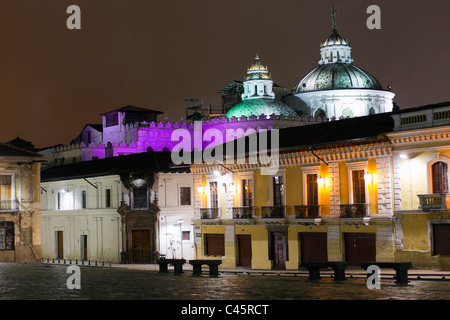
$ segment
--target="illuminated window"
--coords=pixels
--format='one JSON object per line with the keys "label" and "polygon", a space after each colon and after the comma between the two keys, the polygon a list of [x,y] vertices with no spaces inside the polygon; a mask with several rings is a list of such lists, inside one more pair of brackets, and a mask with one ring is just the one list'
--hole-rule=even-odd
{"label": "illuminated window", "polygon": [[353,203],[357,204],[358,203],[365,203],[365,185],[364,174],[364,170],[353,170],[352,173],[353,196]]}
{"label": "illuminated window", "polygon": [[284,181],[283,176],[274,176],[273,178],[272,176],[273,182],[273,205],[283,205],[284,203]]}
{"label": "illuminated window", "polygon": [[217,183],[215,180],[214,182],[210,182],[210,204],[212,208],[217,208],[218,206],[218,194]]}
{"label": "illuminated window", "polygon": [[307,205],[318,205],[318,185],[317,181],[318,175],[316,174],[307,174],[306,177],[306,187]]}
{"label": "illuminated window", "polygon": [[432,192],[435,193],[447,193],[449,192],[448,183],[448,167],[447,163],[440,161],[434,163],[431,167],[432,175]]}
{"label": "illuminated window", "polygon": [[243,202],[243,206],[247,207],[251,207],[253,206],[252,191],[252,179],[243,179],[242,182],[242,186]]}

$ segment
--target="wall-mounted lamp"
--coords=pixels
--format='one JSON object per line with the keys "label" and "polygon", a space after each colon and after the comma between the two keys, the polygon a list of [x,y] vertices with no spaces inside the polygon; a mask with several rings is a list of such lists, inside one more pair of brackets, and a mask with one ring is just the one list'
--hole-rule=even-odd
{"label": "wall-mounted lamp", "polygon": [[324,188],[326,188],[328,183],[328,179],[327,178],[320,175],[318,175],[317,181],[318,185]]}
{"label": "wall-mounted lamp", "polygon": [[230,183],[229,186],[229,190],[234,193],[236,190],[236,185],[234,183]]}
{"label": "wall-mounted lamp", "polygon": [[202,194],[204,193],[205,189],[203,186],[199,186],[197,189],[198,192]]}
{"label": "wall-mounted lamp", "polygon": [[214,171],[214,175],[219,176],[221,175],[220,171],[216,170]]}
{"label": "wall-mounted lamp", "polygon": [[370,172],[366,171],[364,174],[364,178],[367,183],[373,186],[374,180],[374,174]]}
{"label": "wall-mounted lamp", "polygon": [[409,156],[407,154],[403,153],[402,153],[398,156],[402,159],[409,159]]}

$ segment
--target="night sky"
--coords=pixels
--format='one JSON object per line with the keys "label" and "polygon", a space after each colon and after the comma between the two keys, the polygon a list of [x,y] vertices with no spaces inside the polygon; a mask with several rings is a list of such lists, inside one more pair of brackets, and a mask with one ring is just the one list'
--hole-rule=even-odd
{"label": "night sky", "polygon": [[[221,98],[217,91],[233,80],[241,80],[256,54],[269,69],[276,84],[291,88],[318,64],[319,56],[319,44],[331,34],[330,1],[316,0],[227,0],[174,0],[170,1],[140,0],[0,0],[0,109],[0,142],[14,139],[17,135],[39,147],[68,143],[79,134],[86,123],[101,123],[101,113],[127,105],[132,105],[164,111],[159,120],[177,121],[185,116],[186,98],[203,98],[207,105],[220,106]],[[394,100],[402,109],[450,100],[449,88],[450,78],[450,0],[375,0],[341,0],[336,2],[339,7],[337,22],[338,32],[351,42],[353,63],[377,77],[386,89],[389,84],[396,95]],[[377,4],[381,9],[381,30],[369,30],[366,26],[367,6]],[[70,30],[66,27],[67,7],[74,4],[81,8],[81,30]]]}

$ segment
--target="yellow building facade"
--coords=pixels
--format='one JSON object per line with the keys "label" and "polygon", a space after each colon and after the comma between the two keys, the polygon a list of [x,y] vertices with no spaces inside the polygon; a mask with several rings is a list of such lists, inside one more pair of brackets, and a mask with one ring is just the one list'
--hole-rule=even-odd
{"label": "yellow building facade", "polygon": [[[275,174],[263,174],[264,158],[257,163],[217,165],[200,164],[190,166],[194,176],[195,203],[197,215],[194,221],[196,259],[222,259],[222,267],[234,268],[240,266],[256,269],[298,269],[304,261],[347,261],[350,265],[359,266],[362,261],[395,261],[394,210],[392,203],[394,188],[392,177],[392,148],[388,140],[382,137],[373,137],[363,141],[331,142],[312,149],[307,148],[285,149],[279,153],[279,168]],[[299,132],[307,132],[308,128],[298,128]]]}
{"label": "yellow building facade", "polygon": [[[190,167],[194,174],[195,212],[194,226],[196,257],[202,259],[222,259],[224,267],[250,267],[254,269],[297,269],[306,261],[347,261],[350,266],[360,266],[362,261],[409,261],[417,268],[450,270],[450,205],[449,188],[450,148],[450,102],[381,115],[336,121],[318,125],[280,130],[279,168],[273,175],[264,174],[266,160],[260,157],[258,163],[228,164],[197,164]],[[292,140],[285,144],[283,139]]]}
{"label": "yellow building facade", "polygon": [[45,158],[36,153],[6,144],[0,143],[0,262],[40,263],[41,257],[41,232],[40,199],[40,169],[41,163],[45,162]]}
{"label": "yellow building facade", "polygon": [[400,191],[396,197],[395,211],[396,225],[396,259],[400,261],[410,261],[417,267],[450,270],[450,264],[450,208],[448,180],[449,175],[450,143],[450,102],[413,109],[393,116],[396,123],[394,131],[387,135],[393,148],[394,172],[394,180],[401,186]]}

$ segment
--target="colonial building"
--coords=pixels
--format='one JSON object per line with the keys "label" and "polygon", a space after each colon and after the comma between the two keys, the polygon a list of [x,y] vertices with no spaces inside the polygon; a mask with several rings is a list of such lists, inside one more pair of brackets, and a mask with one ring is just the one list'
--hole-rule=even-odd
{"label": "colonial building", "polygon": [[[190,221],[193,215],[193,207],[191,203],[192,178],[187,167],[173,167],[170,152],[150,152],[138,154],[88,161],[51,167],[42,172],[41,194],[42,200],[42,228],[43,258],[120,262],[125,263],[153,263],[161,254],[172,255],[184,255],[189,258],[193,258],[193,244],[190,240],[192,236]],[[173,219],[174,211],[178,216]],[[170,238],[170,246],[166,241]]]}
{"label": "colonial building", "polygon": [[259,269],[297,269],[303,262],[312,260],[347,261],[350,265],[359,266],[362,261],[411,261],[415,267],[445,269],[450,269],[450,221],[448,193],[449,178],[448,163],[449,154],[447,146],[450,133],[450,104],[446,102],[402,111],[342,120],[302,127],[288,128],[279,130],[279,169],[273,174],[262,173],[268,162],[262,157],[253,162],[249,154],[244,163],[228,162],[193,165],[196,211],[195,228],[196,252],[199,258],[222,258],[224,267],[248,266]]}
{"label": "colonial building", "polygon": [[412,261],[414,266],[427,268],[450,269],[450,229],[449,166],[450,152],[449,148],[450,130],[450,102],[445,102],[404,110],[394,114],[395,126],[393,132],[386,134],[393,148],[393,182],[397,187],[393,197],[392,207],[394,207],[396,227],[395,231],[396,251],[396,259],[404,261]]}
{"label": "colonial building", "polygon": [[394,191],[390,182],[392,149],[388,140],[381,134],[392,130],[395,121],[388,115],[381,115],[343,120],[301,127],[286,128],[279,131],[279,168],[271,175],[262,172],[266,162],[263,156],[256,162],[249,161],[250,156],[245,163],[207,164],[193,165],[196,212],[194,223],[197,258],[222,257],[224,267],[249,266],[256,269],[270,269],[275,268],[298,269],[302,262],[314,260],[347,261],[351,265],[357,266],[363,261],[394,261],[394,212],[389,198]]}
{"label": "colonial building", "polygon": [[13,144],[25,141],[16,139],[6,144],[0,144],[0,261],[5,262],[20,262],[33,263],[40,262],[41,256],[41,230],[40,207],[40,167],[46,160],[43,156],[34,152],[13,146]]}

